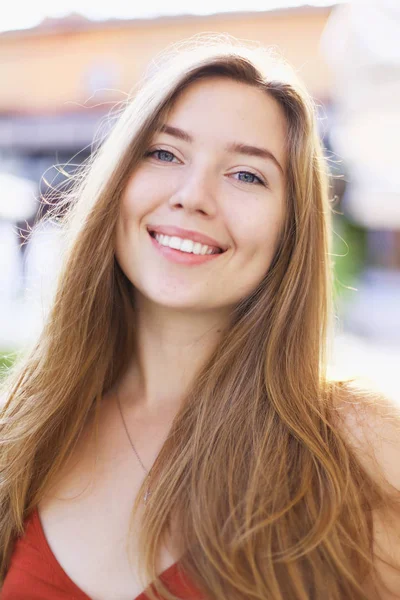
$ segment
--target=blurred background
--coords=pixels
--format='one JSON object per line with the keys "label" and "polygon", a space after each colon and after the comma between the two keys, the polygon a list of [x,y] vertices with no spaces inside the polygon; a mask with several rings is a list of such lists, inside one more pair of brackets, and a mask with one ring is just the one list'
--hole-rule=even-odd
{"label": "blurred background", "polygon": [[336,334],[331,353],[331,367],[341,374],[367,377],[377,388],[400,401],[400,211],[400,3],[396,0],[354,0],[343,2],[272,0],[203,1],[200,6],[178,0],[142,7],[117,0],[102,7],[97,3],[37,0],[31,4],[14,1],[3,10],[0,20],[0,361],[4,371],[12,362],[16,352],[27,346],[41,328],[52,295],[62,252],[62,240],[55,224],[38,222],[48,207],[41,200],[52,189],[52,203],[68,186],[68,174],[90,155],[94,139],[106,135],[112,121],[110,114],[137,84],[151,60],[168,45],[201,32],[221,32],[275,47],[294,66],[318,105],[320,133],[333,176],[334,216],[334,239]]}

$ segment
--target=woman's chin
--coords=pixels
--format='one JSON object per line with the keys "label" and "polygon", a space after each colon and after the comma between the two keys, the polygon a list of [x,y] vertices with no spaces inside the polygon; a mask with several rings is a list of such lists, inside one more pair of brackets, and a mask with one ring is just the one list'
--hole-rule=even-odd
{"label": "woman's chin", "polygon": [[202,310],[207,311],[213,308],[209,302],[205,302],[198,298],[193,297],[193,295],[183,295],[159,293],[144,293],[140,291],[138,300],[141,305],[146,305],[161,309],[167,309],[184,312],[189,311],[197,311]]}

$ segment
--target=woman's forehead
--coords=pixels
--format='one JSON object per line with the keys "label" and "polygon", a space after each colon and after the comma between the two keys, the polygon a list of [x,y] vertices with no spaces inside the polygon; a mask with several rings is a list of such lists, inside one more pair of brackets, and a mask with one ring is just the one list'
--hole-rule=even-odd
{"label": "woman's forehead", "polygon": [[286,160],[287,123],[283,110],[277,101],[263,89],[224,77],[214,78],[195,81],[182,91],[171,107],[159,129],[166,131],[171,128],[182,132],[176,136],[189,143],[210,142],[224,148],[235,145],[240,145],[265,148],[271,152],[284,171]]}

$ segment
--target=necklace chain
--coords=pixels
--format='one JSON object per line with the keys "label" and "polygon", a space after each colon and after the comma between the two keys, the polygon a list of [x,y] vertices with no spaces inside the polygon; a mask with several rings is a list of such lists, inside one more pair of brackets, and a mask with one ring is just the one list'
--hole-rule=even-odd
{"label": "necklace chain", "polygon": [[[146,468],[143,463],[135,447],[132,440],[123,414],[122,409],[119,398],[118,392],[116,392],[116,396],[118,408],[125,431],[130,444],[141,466],[145,472],[147,477],[146,478],[148,481],[150,478],[150,472]],[[149,483],[148,482],[148,486],[144,496],[144,504],[146,504],[148,499],[151,494]]]}

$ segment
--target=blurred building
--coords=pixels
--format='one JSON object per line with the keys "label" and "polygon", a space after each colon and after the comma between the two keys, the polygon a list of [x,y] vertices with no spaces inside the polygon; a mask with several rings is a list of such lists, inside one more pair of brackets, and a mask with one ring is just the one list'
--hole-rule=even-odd
{"label": "blurred building", "polygon": [[322,37],[322,48],[334,74],[333,94],[334,116],[330,133],[334,150],[344,160],[349,175],[342,206],[348,218],[367,230],[367,251],[365,268],[356,284],[358,291],[347,311],[347,323],[354,332],[400,343],[400,155],[398,150],[400,125],[400,3],[393,0],[350,0],[345,4],[338,6],[332,13]]}

